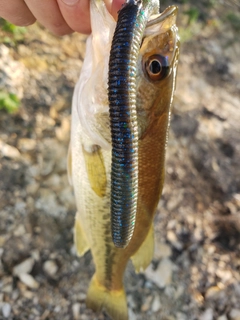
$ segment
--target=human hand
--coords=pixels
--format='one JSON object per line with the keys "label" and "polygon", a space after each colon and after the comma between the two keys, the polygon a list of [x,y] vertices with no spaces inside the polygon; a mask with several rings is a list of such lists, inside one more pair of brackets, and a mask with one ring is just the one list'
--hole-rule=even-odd
{"label": "human hand", "polygon": [[[0,16],[14,24],[20,26],[27,26],[33,24],[36,20],[56,35],[62,35],[69,34],[75,31],[86,34],[91,33],[89,4],[90,0],[0,0]],[[123,0],[104,0],[109,11],[116,19],[117,16],[117,12],[125,1]]]}

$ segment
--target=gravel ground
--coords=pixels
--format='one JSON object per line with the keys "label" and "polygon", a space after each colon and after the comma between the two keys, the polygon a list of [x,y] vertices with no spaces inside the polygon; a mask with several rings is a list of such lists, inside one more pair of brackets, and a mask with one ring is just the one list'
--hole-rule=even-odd
{"label": "gravel ground", "polygon": [[[240,320],[240,314],[240,134],[240,52],[239,31],[223,19],[231,8],[223,3],[208,10],[208,16],[201,7],[202,0],[199,4],[200,15],[198,21],[190,25],[185,12],[190,9],[187,4],[180,6],[181,35],[183,40],[176,93],[171,124],[166,166],[166,182],[155,221],[156,241],[154,260],[144,273],[136,275],[130,263],[127,269],[125,280],[129,308],[130,320],[195,320]],[[21,41],[8,45],[0,43],[0,89],[15,93],[21,100],[20,110],[12,116],[0,110],[0,319],[32,319],[36,320],[53,319],[107,320],[104,314],[96,315],[85,307],[86,292],[94,267],[90,252],[80,259],[76,256],[72,238],[75,209],[73,194],[67,180],[66,161],[70,124],[70,111],[72,92],[80,72],[85,46],[85,37],[77,34],[59,39],[51,35],[37,25],[29,28]]]}

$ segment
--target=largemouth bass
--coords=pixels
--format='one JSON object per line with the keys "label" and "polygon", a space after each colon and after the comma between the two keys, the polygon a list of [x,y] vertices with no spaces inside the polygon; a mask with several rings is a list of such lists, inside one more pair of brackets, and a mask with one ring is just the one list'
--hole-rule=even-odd
{"label": "largemouth bass", "polygon": [[144,28],[144,32],[137,56],[134,78],[136,88],[137,146],[138,157],[137,174],[137,190],[138,194],[136,207],[135,228],[127,246],[123,248],[117,248],[112,241],[111,226],[111,187],[112,141],[110,125],[108,91],[109,58],[114,31],[116,27],[116,22],[106,9],[103,1],[91,0],[90,5],[92,33],[87,40],[85,58],[79,80],[75,88],[72,106],[71,140],[69,148],[68,169],[69,177],[74,189],[77,207],[77,211],[74,230],[75,243],[78,255],[82,256],[86,251],[91,250],[96,269],[90,284],[87,296],[87,306],[97,312],[103,309],[115,320],[124,320],[128,319],[127,303],[122,281],[127,262],[131,258],[137,272],[144,270],[151,261],[154,249],[153,220],[162,189],[164,178],[164,164],[171,105],[174,91],[179,51],[179,41],[176,24],[177,7],[169,7],[163,13],[153,16]]}

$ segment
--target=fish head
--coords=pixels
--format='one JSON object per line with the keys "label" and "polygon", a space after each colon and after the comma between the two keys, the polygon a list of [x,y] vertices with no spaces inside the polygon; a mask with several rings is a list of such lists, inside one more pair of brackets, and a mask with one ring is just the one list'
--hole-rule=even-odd
{"label": "fish head", "polygon": [[178,30],[176,26],[177,8],[178,7],[172,6],[167,8],[164,12],[156,16],[153,16],[146,28],[138,59],[137,78],[137,108],[139,131],[139,136],[140,138],[147,128],[155,118],[159,118],[163,114],[169,115],[166,118],[168,122],[170,115],[172,102],[176,84],[176,76],[179,53],[179,47],[180,43],[178,34]]}
{"label": "fish head", "polygon": [[[86,53],[82,68],[80,77],[75,89],[73,103],[73,107],[77,107],[78,119],[72,119],[73,124],[80,120],[83,129],[91,139],[93,143],[106,150],[111,150],[111,138],[109,126],[108,78],[109,66],[109,57],[114,31],[116,27],[116,22],[107,9],[103,1],[99,0],[95,0],[90,2],[92,34],[88,38],[86,44]],[[179,41],[176,24],[177,8],[173,6],[166,9],[163,13],[153,16],[146,27],[138,58],[137,73],[136,77],[137,87],[137,94],[136,98],[137,104],[138,124],[139,138],[149,124],[150,113],[154,111],[155,115],[165,112],[170,113],[170,106],[172,101],[175,84],[175,80],[179,50]]]}

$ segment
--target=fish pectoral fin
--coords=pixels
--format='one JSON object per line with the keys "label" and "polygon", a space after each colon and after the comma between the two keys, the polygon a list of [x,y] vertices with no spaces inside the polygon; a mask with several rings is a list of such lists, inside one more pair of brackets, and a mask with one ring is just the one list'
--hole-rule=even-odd
{"label": "fish pectoral fin", "polygon": [[71,143],[70,143],[68,148],[67,163],[67,171],[69,184],[72,186],[73,185],[72,180],[72,160],[71,147]]}
{"label": "fish pectoral fin", "polygon": [[89,243],[88,245],[87,239],[85,233],[77,216],[78,216],[78,212],[76,215],[76,216],[74,228],[74,241],[76,248],[77,253],[79,256],[83,256],[90,248]]}
{"label": "fish pectoral fin", "polygon": [[100,312],[101,310],[105,310],[109,316],[113,319],[122,320],[128,320],[128,313],[126,297],[124,289],[112,291],[103,286],[99,283],[95,274],[92,279],[88,290],[86,302],[87,307],[91,309],[95,312]]}
{"label": "fish pectoral fin", "polygon": [[85,150],[84,146],[82,146],[88,177],[92,190],[100,197],[104,197],[106,193],[107,179],[103,156],[102,155],[101,147],[97,146],[98,145],[93,145],[89,151]]}
{"label": "fish pectoral fin", "polygon": [[138,250],[131,258],[132,261],[136,272],[138,273],[144,271],[150,263],[153,257],[154,251],[154,231],[153,224],[150,228],[146,238],[145,239],[141,246]]}

